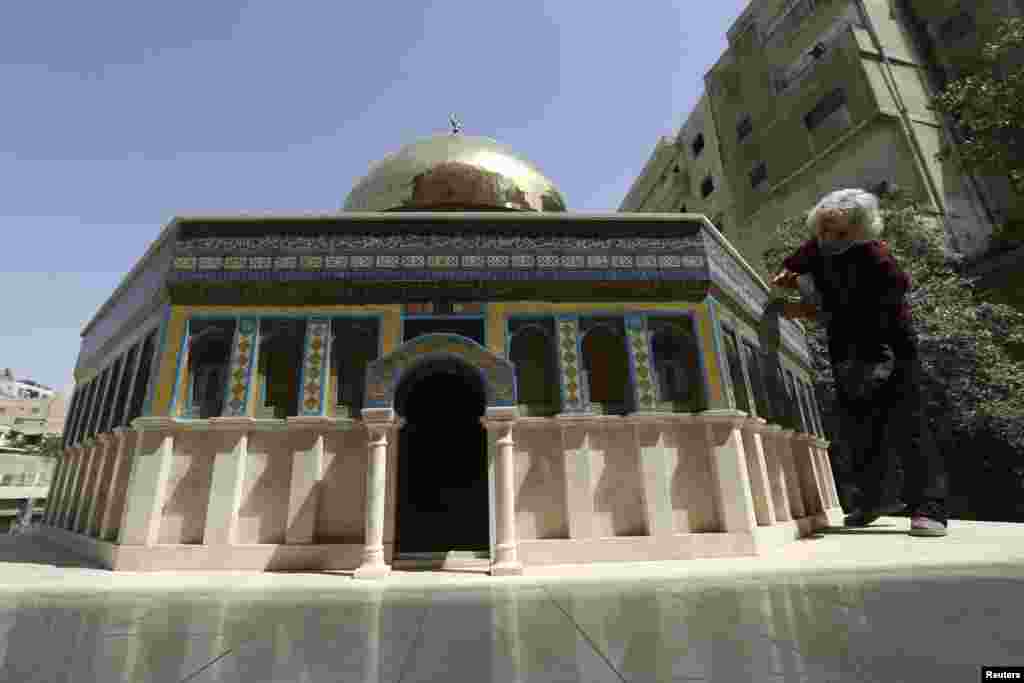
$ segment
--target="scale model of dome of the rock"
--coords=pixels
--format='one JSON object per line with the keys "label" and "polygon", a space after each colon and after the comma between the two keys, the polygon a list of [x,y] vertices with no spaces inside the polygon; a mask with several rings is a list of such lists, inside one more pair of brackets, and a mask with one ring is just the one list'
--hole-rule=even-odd
{"label": "scale model of dome of the rock", "polygon": [[493,139],[459,134],[440,134],[414,142],[372,165],[368,174],[357,183],[345,201],[343,209],[347,212],[378,211],[451,211],[479,210],[564,212],[567,208],[563,197],[554,184],[531,163]]}

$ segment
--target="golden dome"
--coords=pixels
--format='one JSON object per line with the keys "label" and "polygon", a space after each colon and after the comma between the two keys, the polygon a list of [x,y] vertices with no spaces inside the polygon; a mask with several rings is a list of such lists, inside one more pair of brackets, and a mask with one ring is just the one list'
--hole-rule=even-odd
{"label": "golden dome", "polygon": [[357,183],[346,199],[343,210],[347,212],[366,211],[421,211],[494,210],[519,211],[566,211],[565,201],[555,185],[532,164],[492,139],[452,133],[437,135],[414,142],[372,165],[368,174]]}

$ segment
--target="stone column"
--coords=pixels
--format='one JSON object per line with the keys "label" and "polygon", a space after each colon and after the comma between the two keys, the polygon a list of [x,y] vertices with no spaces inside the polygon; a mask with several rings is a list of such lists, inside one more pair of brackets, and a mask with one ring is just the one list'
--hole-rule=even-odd
{"label": "stone column", "polygon": [[98,498],[101,487],[105,484],[104,466],[109,456],[109,452],[113,441],[113,435],[105,432],[97,435],[98,451],[97,459],[94,468],[93,480],[82,532],[86,535],[92,535],[92,530],[98,526],[98,520],[96,519]]}
{"label": "stone column", "polygon": [[89,485],[94,467],[94,462],[101,447],[94,437],[86,441],[87,454],[83,462],[82,473],[77,486],[78,494],[69,530],[79,534],[84,513],[89,503]]}
{"label": "stone column", "polygon": [[757,525],[749,476],[740,428],[748,418],[746,412],[731,410],[710,410],[700,413],[700,420],[705,423],[707,444],[711,453],[721,508],[721,517],[725,532],[751,532]]}
{"label": "stone column", "polygon": [[670,414],[660,417],[650,414],[634,414],[625,418],[634,425],[634,436],[639,456],[643,481],[644,500],[648,525],[648,533],[655,537],[668,537],[674,534],[674,519],[671,501],[671,475],[667,450],[664,442],[666,432],[672,418]]}
{"label": "stone column", "polygon": [[522,566],[517,557],[517,542],[515,504],[515,458],[512,428],[518,416],[517,407],[489,407],[482,421],[490,435],[496,436],[496,464],[495,468],[496,480],[496,532],[495,555],[492,559],[490,574],[494,576],[517,575],[522,574]]}
{"label": "stone column", "polygon": [[367,472],[364,554],[361,566],[354,572],[354,578],[380,578],[388,575],[392,568],[385,562],[383,538],[387,485],[386,470],[388,443],[388,436],[395,424],[395,416],[392,408],[373,408],[362,410],[364,423],[369,433],[369,454]]}
{"label": "stone column", "polygon": [[126,456],[126,445],[128,429],[119,426],[113,429],[114,441],[113,458],[108,479],[110,488],[104,507],[100,515],[98,536],[99,540],[107,540],[114,523],[113,514],[113,508],[117,492],[117,485]]}
{"label": "stone column", "polygon": [[155,417],[139,417],[132,423],[138,433],[131,475],[126,494],[124,517],[120,533],[120,544],[127,545],[154,546],[158,543],[160,522],[162,518],[173,454],[173,429],[175,421],[171,418]]}
{"label": "stone column", "polygon": [[248,430],[252,428],[254,420],[250,418],[221,418],[210,418],[210,425],[216,430],[220,448],[215,452],[203,539],[204,545],[232,545],[235,541],[247,459]]}
{"label": "stone column", "polygon": [[765,453],[767,470],[772,492],[776,522],[787,522],[792,520],[792,516],[789,499],[786,472],[782,458],[783,444],[781,435],[782,427],[776,424],[767,424],[761,427],[763,435],[762,441]]}
{"label": "stone column", "polygon": [[758,417],[749,417],[741,430],[754,504],[756,518],[759,526],[773,526],[777,521],[771,482],[769,477],[766,459],[764,440],[761,435],[766,425],[766,420]]}
{"label": "stone column", "polygon": [[590,418],[582,417],[561,416],[556,418],[561,427],[561,433],[565,475],[567,517],[570,539],[592,538],[593,533],[594,500],[593,481],[591,471],[591,451],[589,442],[590,436],[588,426]]}
{"label": "stone column", "polygon": [[792,515],[794,519],[802,518],[808,515],[803,500],[801,483],[794,456],[794,442],[797,432],[791,429],[783,429],[780,433],[777,452],[781,461],[786,474],[786,479]]}

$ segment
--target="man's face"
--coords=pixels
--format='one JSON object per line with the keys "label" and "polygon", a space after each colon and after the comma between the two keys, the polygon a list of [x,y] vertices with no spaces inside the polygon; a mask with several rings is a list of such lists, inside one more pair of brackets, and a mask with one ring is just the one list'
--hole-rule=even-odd
{"label": "man's face", "polygon": [[819,214],[817,227],[818,239],[823,242],[827,242],[852,239],[854,231],[850,224],[848,214],[844,211],[840,209],[827,209]]}

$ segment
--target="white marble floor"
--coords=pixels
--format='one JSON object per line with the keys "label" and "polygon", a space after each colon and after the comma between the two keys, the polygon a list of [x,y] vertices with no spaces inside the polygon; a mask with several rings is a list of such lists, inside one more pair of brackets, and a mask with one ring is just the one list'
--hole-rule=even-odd
{"label": "white marble floor", "polygon": [[304,588],[224,590],[211,580],[207,589],[197,582],[188,590],[108,591],[99,573],[28,537],[0,543],[0,580],[40,572],[88,572],[98,582],[92,591],[80,579],[65,590],[50,582],[47,590],[0,590],[0,682],[150,682],[361,681],[407,683],[426,681],[582,681],[590,682],[753,681],[777,682],[878,681],[886,682],[977,681],[982,665],[1024,665],[1024,563],[943,569],[939,567],[793,573],[770,576],[652,576],[638,571],[600,581],[576,582],[555,576],[505,582],[484,577],[421,575],[370,586],[343,575],[319,575]]}

